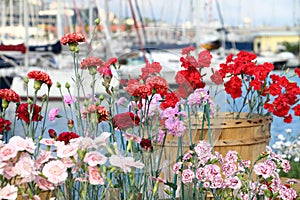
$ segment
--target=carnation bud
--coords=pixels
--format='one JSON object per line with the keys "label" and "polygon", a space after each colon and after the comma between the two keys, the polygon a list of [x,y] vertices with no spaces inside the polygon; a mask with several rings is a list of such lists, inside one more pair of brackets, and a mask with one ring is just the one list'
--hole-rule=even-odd
{"label": "carnation bud", "polygon": [[119,153],[118,146],[116,142],[113,143],[114,149],[117,155]]}
{"label": "carnation bud", "polygon": [[102,101],[104,100],[104,95],[101,94],[99,97],[99,100]]}
{"label": "carnation bud", "polygon": [[42,102],[46,102],[47,100],[47,95],[45,93],[42,97]]}
{"label": "carnation bud", "polygon": [[61,88],[61,86],[60,82],[57,82],[56,85],[57,88]]}
{"label": "carnation bud", "polygon": [[156,181],[153,189],[153,195],[156,194],[157,190],[158,192],[159,181]]}
{"label": "carnation bud", "polygon": [[74,121],[71,119],[69,119],[68,122],[68,127],[70,131],[73,129],[74,125]]}
{"label": "carnation bud", "polygon": [[97,72],[97,67],[95,66],[91,66],[87,69],[89,70],[89,74],[91,75],[95,75]]}
{"label": "carnation bud", "polygon": [[70,88],[70,84],[67,82],[66,81],[65,88],[69,89]]}
{"label": "carnation bud", "polygon": [[106,174],[107,170],[107,168],[104,164],[103,166],[103,173]]}
{"label": "carnation bud", "polygon": [[3,99],[2,100],[2,108],[5,109],[8,107],[9,103],[7,100]]}
{"label": "carnation bud", "polygon": [[69,43],[69,50],[72,52],[76,52],[76,47],[79,46],[75,43]]}
{"label": "carnation bud", "polygon": [[56,131],[53,129],[49,129],[48,132],[50,138],[56,139],[57,135]]}
{"label": "carnation bud", "polygon": [[96,25],[99,25],[100,21],[99,17],[98,19],[97,17],[94,21],[95,26]]}
{"label": "carnation bud", "polygon": [[42,84],[42,82],[38,80],[34,80],[34,88],[35,90],[39,90],[41,88]]}
{"label": "carnation bud", "polygon": [[23,79],[26,84],[28,84],[29,80],[28,77],[24,77],[24,79]]}
{"label": "carnation bud", "polygon": [[78,44],[75,48],[75,53],[79,53],[79,49]]}
{"label": "carnation bud", "polygon": [[87,107],[89,106],[89,102],[86,98],[84,101],[84,106]]}

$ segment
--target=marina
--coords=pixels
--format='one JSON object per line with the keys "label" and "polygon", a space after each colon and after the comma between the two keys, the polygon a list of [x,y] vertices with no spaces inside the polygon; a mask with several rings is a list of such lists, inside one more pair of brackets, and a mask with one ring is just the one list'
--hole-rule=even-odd
{"label": "marina", "polygon": [[[72,31],[80,31],[88,37],[92,37],[93,21],[98,16],[101,22],[94,34],[94,40],[80,45],[79,62],[88,55],[96,55],[105,60],[111,57],[117,57],[122,67],[114,72],[113,87],[118,88],[120,79],[135,78],[139,76],[141,68],[145,67],[145,58],[150,62],[160,62],[163,68],[160,74],[167,79],[173,87],[177,87],[174,81],[175,74],[181,69],[180,62],[181,49],[188,46],[194,46],[197,51],[208,49],[213,56],[212,65],[217,70],[219,63],[224,62],[226,55],[243,50],[254,52],[258,54],[257,63],[269,62],[273,63],[277,70],[299,67],[299,47],[298,54],[284,51],[284,42],[296,43],[300,44],[299,38],[300,32],[300,26],[288,27],[253,27],[249,26],[239,27],[226,26],[221,22],[217,25],[202,24],[195,26],[188,24],[168,24],[163,21],[145,21],[138,8],[143,5],[136,4],[134,8],[127,7],[132,16],[127,18],[117,18],[118,14],[109,12],[109,4],[103,4],[92,2],[88,8],[80,8],[79,4],[74,3],[60,3],[53,1],[47,1],[42,4],[29,4],[25,5],[25,1],[14,2],[9,0],[7,4],[3,1],[0,9],[10,8],[2,13],[1,24],[2,28],[0,33],[2,42],[0,46],[1,63],[1,87],[14,89],[25,101],[28,94],[32,95],[33,91],[26,92],[26,87],[23,78],[29,70],[41,70],[47,72],[53,80],[55,85],[57,81],[63,85],[67,83],[71,84],[71,92],[75,95],[73,60],[68,48],[60,44],[59,39],[65,33]],[[51,88],[50,99],[56,101],[62,98],[60,91],[56,88]],[[283,127],[278,124],[272,128],[274,134],[284,131],[288,127]],[[96,95],[105,94],[105,89],[98,80]],[[84,84],[89,85],[91,81],[89,74],[82,74]],[[42,88],[39,98],[47,92],[47,88]],[[13,36],[6,33],[20,33],[24,34]],[[83,22],[87,23],[85,30]],[[90,87],[86,87],[88,94]],[[23,10],[29,9],[30,13]],[[191,15],[197,16],[197,12]],[[266,38],[269,38],[266,45]],[[195,6],[202,7],[201,4]],[[25,31],[24,27],[28,27]]]}
{"label": "marina", "polygon": [[[269,1],[222,0],[103,0],[1,0],[0,5],[0,137],[0,199],[83,200],[105,200],[120,199],[124,200],[207,199],[268,199],[297,200],[300,196],[299,185],[292,185],[299,180],[300,141],[300,17],[299,13],[300,1],[295,0],[278,4]],[[291,21],[285,22],[287,15]]]}

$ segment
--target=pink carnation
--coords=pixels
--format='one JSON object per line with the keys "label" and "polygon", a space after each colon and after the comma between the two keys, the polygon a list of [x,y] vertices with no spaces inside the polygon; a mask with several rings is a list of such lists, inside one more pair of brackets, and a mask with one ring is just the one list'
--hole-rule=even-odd
{"label": "pink carnation", "polygon": [[49,112],[49,119],[50,121],[54,121],[55,120],[59,113],[59,108],[52,108]]}
{"label": "pink carnation", "polygon": [[42,171],[43,175],[46,176],[48,181],[54,184],[60,184],[64,182],[67,178],[68,174],[66,170],[68,170],[67,169],[62,161],[58,160],[54,160],[45,164],[45,165]]}
{"label": "pink carnation", "polygon": [[6,145],[0,149],[0,160],[3,161],[7,161],[12,158],[15,158],[17,156],[17,152],[18,154],[17,148],[15,144],[10,143]]}
{"label": "pink carnation", "polygon": [[89,166],[88,168],[89,174],[89,183],[93,185],[103,185],[104,183],[104,179],[102,178],[98,168],[97,167],[93,167]]}
{"label": "pink carnation", "polygon": [[106,163],[107,159],[108,158],[98,152],[89,152],[87,153],[86,154],[84,158],[84,162],[88,163],[88,165],[93,167],[98,165],[102,165]]}
{"label": "pink carnation", "polygon": [[70,105],[76,102],[78,100],[76,98],[69,95],[65,95],[64,98],[64,102],[69,105]]}
{"label": "pink carnation", "polygon": [[183,169],[182,176],[182,182],[185,183],[191,183],[193,180],[195,176],[194,172],[193,171],[189,169],[185,169],[184,171]]}
{"label": "pink carnation", "polygon": [[0,190],[0,199],[17,199],[18,193],[18,189],[17,187],[13,185],[8,184]]}

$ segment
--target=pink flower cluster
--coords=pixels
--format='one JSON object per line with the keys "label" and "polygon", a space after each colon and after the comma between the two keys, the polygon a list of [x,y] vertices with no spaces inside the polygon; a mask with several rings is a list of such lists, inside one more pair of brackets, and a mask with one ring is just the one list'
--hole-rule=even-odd
{"label": "pink flower cluster", "polygon": [[[104,171],[103,167],[109,161],[109,165],[121,172],[126,173],[130,172],[134,168],[142,169],[144,164],[129,156],[124,156],[120,154],[112,154],[114,151],[107,144],[111,133],[104,132],[96,138],[84,137],[72,138],[68,144],[64,142],[53,139],[41,139],[38,146],[41,145],[47,147],[38,149],[34,142],[31,138],[23,138],[19,136],[12,137],[7,144],[0,144],[0,177],[3,182],[3,188],[0,187],[0,199],[15,199],[18,192],[21,187],[25,195],[32,194],[37,196],[41,190],[53,190],[71,180],[82,182],[87,182],[92,185],[96,185],[100,186],[105,184],[106,170]],[[31,191],[29,187],[24,189],[24,185],[28,186],[27,182],[34,186],[36,191]],[[105,149],[109,149],[108,154],[104,155]],[[36,151],[40,152],[36,157],[35,153]]]}
{"label": "pink flower cluster", "polygon": [[[274,199],[294,199],[298,196],[295,190],[281,182],[278,172],[282,169],[285,173],[291,169],[288,161],[277,155],[268,147],[265,152],[258,157],[257,162],[251,167],[250,161],[242,160],[236,151],[228,151],[224,158],[219,152],[213,153],[210,145],[204,141],[200,141],[194,148],[186,153],[173,167],[173,172],[179,176],[183,184],[196,183],[200,192],[211,191],[215,198],[223,198],[229,194],[238,199],[251,199],[255,198],[259,195],[271,194]],[[252,170],[254,172],[257,178],[253,178]]]}

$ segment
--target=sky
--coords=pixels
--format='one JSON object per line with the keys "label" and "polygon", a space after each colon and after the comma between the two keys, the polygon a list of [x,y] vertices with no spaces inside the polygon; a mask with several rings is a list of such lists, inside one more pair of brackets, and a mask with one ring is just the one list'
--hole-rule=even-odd
{"label": "sky", "polygon": [[[221,23],[220,16],[222,16],[225,26],[244,26],[246,21],[250,26],[273,26],[278,27],[300,25],[300,0],[131,0],[133,4],[137,1],[142,15],[151,19],[159,20],[160,19],[172,24],[176,24],[191,20],[200,19],[202,23],[206,23],[210,22]],[[131,15],[129,4],[129,0],[61,0],[72,5],[76,2],[77,7],[86,7],[90,5],[95,5],[94,1],[99,1],[101,6],[105,9],[106,8],[120,16],[125,17],[130,17]],[[220,12],[217,12],[217,2],[219,2]],[[57,0],[43,0],[50,2],[54,2]],[[193,12],[191,8],[191,2],[193,2]],[[105,2],[109,2],[106,5]]]}
{"label": "sky", "polygon": [[[213,21],[221,23],[220,16],[223,17],[224,24],[228,26],[241,26],[245,24],[245,22],[251,22],[250,25],[255,26],[261,26],[265,25],[278,27],[300,25],[300,0],[131,0],[133,3],[138,2],[142,15],[156,20],[161,19],[169,23],[176,24],[192,19],[201,19],[202,23],[207,23]],[[127,16],[131,16],[128,0],[108,0],[107,8],[118,15]],[[76,2],[77,6],[87,6],[93,4],[93,0],[77,0]],[[104,0],[96,0],[100,2],[101,6],[106,7]],[[219,2],[220,10],[221,15],[218,14],[217,9],[217,2]],[[193,2],[193,13],[191,9],[191,2]],[[73,0],[64,0],[71,2],[72,5]]]}

